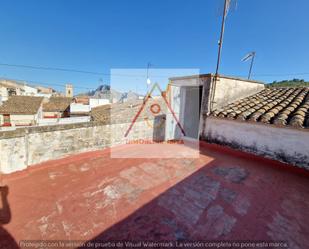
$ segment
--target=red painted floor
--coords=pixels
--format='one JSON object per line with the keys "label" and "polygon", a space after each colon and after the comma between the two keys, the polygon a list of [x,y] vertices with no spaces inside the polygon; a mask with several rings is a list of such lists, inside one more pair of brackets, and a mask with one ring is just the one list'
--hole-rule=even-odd
{"label": "red painted floor", "polygon": [[[203,144],[199,158],[169,159],[118,159],[110,158],[110,150],[86,153],[34,166],[24,171],[2,177],[2,184],[9,185],[7,202],[12,215],[3,215],[0,235],[2,244],[9,235],[12,240],[3,248],[14,248],[22,240],[80,240],[84,241],[113,240],[250,240],[287,241],[290,248],[309,248],[309,177],[305,171],[291,170],[294,166],[288,166],[269,160],[212,145]],[[5,206],[6,197],[2,200]]]}

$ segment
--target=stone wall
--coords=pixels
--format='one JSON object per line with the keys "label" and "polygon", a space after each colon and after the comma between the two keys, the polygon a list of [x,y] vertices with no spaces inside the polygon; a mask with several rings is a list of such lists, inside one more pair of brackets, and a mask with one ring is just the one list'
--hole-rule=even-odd
{"label": "stone wall", "polygon": [[[29,166],[37,164],[46,161],[61,158],[73,154],[102,149],[108,147],[125,143],[126,139],[150,139],[163,140],[165,126],[156,126],[155,124],[161,118],[165,120],[165,116],[160,116],[147,122],[141,121],[136,122],[133,127],[127,138],[124,135],[131,123],[129,122],[123,123],[105,124],[97,122],[92,122],[75,124],[22,128],[12,131],[0,132],[0,172],[6,174],[25,169]],[[149,126],[150,121],[154,126]],[[159,128],[151,128],[153,127],[161,127]]]}
{"label": "stone wall", "polygon": [[203,137],[206,141],[229,146],[236,149],[242,150],[291,164],[308,169],[309,169],[309,129],[297,129],[285,127],[278,127],[271,125],[256,123],[243,122],[234,120],[221,119],[212,117],[208,117],[206,123],[205,132],[204,130],[205,137]]}

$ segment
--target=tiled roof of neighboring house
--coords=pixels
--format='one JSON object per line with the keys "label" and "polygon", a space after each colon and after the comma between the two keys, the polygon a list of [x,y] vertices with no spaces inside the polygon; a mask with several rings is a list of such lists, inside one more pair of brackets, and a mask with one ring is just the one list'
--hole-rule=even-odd
{"label": "tiled roof of neighboring house", "polygon": [[97,121],[106,122],[110,120],[110,116],[111,104],[106,104],[108,105],[97,106],[99,107],[92,108],[91,112],[91,116],[94,121]]}
{"label": "tiled roof of neighboring house", "polygon": [[89,101],[90,97],[88,96],[77,96],[73,98],[74,103],[78,103],[86,105],[89,105]]}
{"label": "tiled roof of neighboring house", "polygon": [[48,102],[43,105],[43,111],[48,112],[54,112],[54,111],[58,112],[62,112],[66,110],[70,105],[72,100],[71,98],[63,97],[51,97]]}
{"label": "tiled roof of neighboring house", "polygon": [[260,92],[252,96],[240,100],[228,105],[221,109],[215,110],[212,114],[212,116],[231,119],[235,119],[245,121],[251,121],[272,124],[282,126],[289,126],[297,128],[309,128],[309,87],[298,87],[296,88],[267,88]]}
{"label": "tiled roof of neighboring house", "polygon": [[0,107],[0,113],[3,114],[36,114],[38,111],[42,103],[43,99],[42,97],[24,96],[10,96],[8,100],[3,103]]}
{"label": "tiled roof of neighboring house", "polygon": [[[105,123],[114,122],[131,122],[137,114],[142,106],[143,100],[136,100],[130,101],[124,103],[120,103],[104,105],[96,107],[91,110],[91,116],[94,121],[107,122]],[[139,120],[146,118],[146,117],[150,119],[155,117],[156,115],[165,114],[166,106],[162,99],[150,99],[146,103],[143,110],[138,117],[138,121]],[[160,109],[158,113],[155,114],[151,113],[150,108],[154,104],[158,104]],[[158,107],[153,107],[156,108]]]}

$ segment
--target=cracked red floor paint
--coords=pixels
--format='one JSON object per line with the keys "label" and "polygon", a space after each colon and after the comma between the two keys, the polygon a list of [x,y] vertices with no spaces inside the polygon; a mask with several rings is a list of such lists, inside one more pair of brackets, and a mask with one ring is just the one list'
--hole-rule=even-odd
{"label": "cracked red floor paint", "polygon": [[181,239],[192,240],[248,240],[287,241],[291,248],[309,248],[309,178],[307,172],[300,170],[293,171],[291,166],[213,145],[202,144],[199,158],[169,159],[120,159],[110,158],[110,150],[86,153],[44,163],[4,177],[3,182],[9,186],[8,200],[11,211],[10,223],[2,227],[18,242],[22,240],[123,240],[177,240]]}

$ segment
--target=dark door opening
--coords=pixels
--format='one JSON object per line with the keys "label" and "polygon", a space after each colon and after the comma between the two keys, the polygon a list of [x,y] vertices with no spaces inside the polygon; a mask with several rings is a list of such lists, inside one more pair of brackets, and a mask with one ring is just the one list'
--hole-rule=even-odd
{"label": "dark door opening", "polygon": [[199,129],[200,117],[202,98],[203,86],[191,86],[189,87],[185,87],[185,101],[184,116],[183,120],[184,124],[184,130],[186,134],[186,137],[197,139],[199,138]]}

